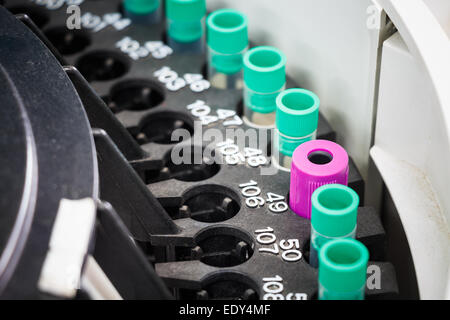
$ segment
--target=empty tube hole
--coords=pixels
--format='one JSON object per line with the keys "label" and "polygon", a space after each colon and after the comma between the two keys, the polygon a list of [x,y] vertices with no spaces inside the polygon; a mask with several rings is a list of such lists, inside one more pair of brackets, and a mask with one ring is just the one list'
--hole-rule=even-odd
{"label": "empty tube hole", "polygon": [[243,263],[247,261],[252,257],[254,250],[254,243],[249,236],[240,230],[228,227],[215,227],[202,232],[196,238],[197,247],[189,248],[177,248],[176,251],[177,260],[199,260],[205,264],[216,267],[232,267]]}
{"label": "empty tube hole", "polygon": [[91,42],[89,35],[86,31],[82,30],[70,30],[65,27],[58,27],[50,30],[45,33],[45,34],[49,40],[62,55],[71,55],[76,53],[81,52],[89,46]]}
{"label": "empty tube hole", "polygon": [[199,150],[192,146],[181,149],[178,154],[183,159],[181,164],[175,164],[172,158],[172,152],[170,157],[167,166],[172,178],[183,181],[193,182],[194,181],[201,181],[210,178],[218,173],[220,169],[220,165],[215,162],[214,158],[214,154],[207,155],[204,148],[199,148]]}
{"label": "empty tube hole", "polygon": [[112,88],[109,96],[106,100],[109,107],[115,112],[119,112],[124,110],[137,111],[147,110],[155,107],[161,104],[164,100],[164,92],[160,85],[150,80],[133,79],[124,81],[117,84]]}
{"label": "empty tube hole", "polygon": [[90,52],[81,57],[76,64],[76,67],[89,82],[96,81],[106,81],[115,79],[120,77],[127,73],[129,69],[129,62],[128,57],[120,53],[112,51],[102,50],[100,51]]}
{"label": "empty tube hole", "polygon": [[166,208],[166,209],[173,219],[190,218],[197,221],[209,223],[215,223],[228,220],[234,217],[240,210],[239,196],[232,190],[219,185],[202,185],[188,191],[183,197],[183,202],[175,208]]}
{"label": "empty tube hole", "polygon": [[193,182],[206,180],[216,175],[220,170],[220,165],[215,162],[213,150],[211,154],[204,152],[205,149],[201,147],[198,148],[190,145],[178,148],[178,144],[174,149],[165,156],[165,165],[162,169],[146,172],[145,182],[148,184],[170,179],[174,179],[189,182]]}
{"label": "empty tube hole", "polygon": [[207,279],[201,290],[194,290],[180,289],[180,298],[184,300],[240,300],[249,301],[258,300],[259,298],[257,291],[257,286],[249,278],[243,275],[227,272],[216,275]]}
{"label": "empty tube hole", "polygon": [[239,202],[237,201],[238,197],[232,190],[221,186],[212,186],[208,187],[202,186],[197,189],[194,194],[189,196],[183,204],[182,209],[189,210],[189,216],[193,219],[198,221],[212,223],[225,221],[230,219],[236,215],[239,212],[240,208]]}
{"label": "empty tube hole", "polygon": [[182,113],[167,111],[152,114],[143,120],[143,122],[140,126],[140,129],[136,136],[138,143],[143,144],[149,143],[151,142],[161,144],[174,144],[180,141],[172,141],[172,133],[176,130],[185,130],[184,133],[190,136],[194,133],[193,122],[188,116]]}

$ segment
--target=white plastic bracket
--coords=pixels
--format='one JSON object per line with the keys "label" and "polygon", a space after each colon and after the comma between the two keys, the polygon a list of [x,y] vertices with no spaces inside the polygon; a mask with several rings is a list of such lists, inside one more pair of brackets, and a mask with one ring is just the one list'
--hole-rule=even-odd
{"label": "white plastic bracket", "polygon": [[96,206],[94,200],[90,198],[75,200],[61,199],[49,244],[49,248],[39,279],[38,286],[40,290],[60,297],[71,298],[75,296],[80,284],[80,279],[84,260],[86,256],[94,226],[96,214]]}

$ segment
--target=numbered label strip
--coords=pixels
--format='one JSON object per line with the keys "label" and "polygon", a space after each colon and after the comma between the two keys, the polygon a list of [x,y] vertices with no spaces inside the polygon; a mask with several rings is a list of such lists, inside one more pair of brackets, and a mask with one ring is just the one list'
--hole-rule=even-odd
{"label": "numbered label strip", "polygon": [[256,168],[267,164],[268,162],[267,158],[263,155],[263,151],[259,149],[245,148],[242,152],[239,147],[231,139],[227,139],[227,140],[216,145],[216,151],[224,157],[226,164],[234,166],[238,164],[247,164],[251,167]]}
{"label": "numbered label strip", "polygon": [[[235,111],[226,109],[218,109],[215,116],[211,114],[211,107],[206,104],[203,100],[198,100],[193,103],[188,105],[187,108],[191,113],[195,117],[199,119],[202,123],[202,125],[209,125],[216,122],[223,121],[223,125],[226,127],[233,126],[240,126],[243,122],[239,116],[237,116]],[[186,74],[184,77],[188,83],[194,84],[197,86],[194,89],[198,90],[203,89],[199,86],[202,84],[197,81],[205,81],[201,75],[191,74]]]}
{"label": "numbered label strip", "polygon": [[112,13],[108,13],[101,16],[96,15],[89,12],[85,12],[81,17],[81,26],[94,32],[98,32],[104,29],[109,26],[113,26],[117,31],[125,30],[124,29],[131,25],[131,20],[128,18],[123,18],[121,13],[116,12]]}
{"label": "numbered label strip", "polygon": [[283,279],[281,276],[277,275],[273,277],[267,277],[262,279],[264,283],[263,287],[264,293],[263,300],[307,300],[307,294],[303,293],[289,293],[285,295],[283,293],[284,290]]}
{"label": "numbered label strip", "polygon": [[298,239],[286,239],[280,240],[277,244],[277,238],[272,227],[268,227],[264,229],[255,230],[256,238],[257,242],[262,245],[267,247],[259,248],[259,252],[263,253],[267,253],[275,255],[279,255],[281,252],[281,258],[286,262],[297,262],[302,258],[302,254],[300,250],[300,244]]}
{"label": "numbered label strip", "polygon": [[172,70],[170,67],[165,66],[160,69],[154,72],[153,75],[157,78],[159,82],[163,83],[169,91],[177,91],[183,88],[188,84],[191,91],[199,93],[204,91],[210,88],[210,83],[200,74],[193,74],[189,73],[184,75],[183,77],[179,77],[178,73]]}
{"label": "numbered label strip", "polygon": [[146,41],[143,46],[137,41],[127,36],[117,42],[115,46],[134,60],[138,60],[146,57],[150,55],[156,59],[163,59],[172,54],[173,50],[169,46],[165,45],[162,41]]}
{"label": "numbered label strip", "polygon": [[246,206],[250,208],[254,208],[263,207],[267,202],[269,210],[273,213],[281,213],[287,211],[289,207],[285,200],[284,196],[280,195],[270,192],[267,193],[265,198],[261,196],[262,191],[258,185],[257,181],[251,180],[250,182],[241,184],[239,186],[241,189],[241,193],[246,199]]}
{"label": "numbered label strip", "polygon": [[62,6],[67,5],[76,5],[78,6],[82,4],[85,0],[31,0],[29,1],[38,5],[45,6],[47,9],[52,10],[56,10],[61,8]]}

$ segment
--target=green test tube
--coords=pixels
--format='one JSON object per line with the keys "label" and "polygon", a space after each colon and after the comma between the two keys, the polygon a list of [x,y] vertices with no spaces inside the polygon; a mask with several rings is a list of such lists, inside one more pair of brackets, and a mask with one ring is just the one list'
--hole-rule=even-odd
{"label": "green test tube", "polygon": [[167,36],[168,45],[176,52],[181,53],[201,53],[204,48],[204,20],[206,13],[206,0],[166,0]]}
{"label": "green test tube", "polygon": [[143,24],[147,24],[149,25],[158,23],[160,21],[161,11],[160,0],[124,0],[123,5],[125,15],[133,21],[133,23]]}
{"label": "green test tube", "polygon": [[267,46],[254,47],[246,53],[244,57],[244,118],[248,124],[258,127],[273,127],[275,122],[276,99],[280,92],[285,89],[286,77],[285,71],[286,59],[285,55],[279,50],[273,47]]}
{"label": "green test tube", "polygon": [[319,300],[363,300],[366,284],[366,279],[367,265],[369,257],[369,253],[366,247],[359,241],[352,239],[339,239],[327,242],[320,250],[319,255]]}
{"label": "green test tube", "polygon": [[275,140],[273,153],[275,162],[287,171],[290,171],[292,159],[292,155],[295,149],[301,144],[308,141],[316,139],[316,135],[318,123],[320,99],[312,92],[304,89],[294,88],[285,90],[279,94],[276,100],[276,125],[274,139]]}
{"label": "green test tube", "polygon": [[242,75],[243,61],[243,55],[247,52],[248,46],[247,17],[238,11],[230,9],[221,9],[209,14],[207,21],[208,61],[208,79],[214,87],[222,89],[242,89],[243,85]]}
{"label": "green test tube", "polygon": [[339,184],[327,184],[316,189],[311,196],[311,232],[310,255],[310,265],[316,268],[318,265],[318,255],[321,247],[325,245],[328,241],[343,238],[355,238],[357,223],[357,214],[359,203],[359,197],[356,192],[349,187]]}

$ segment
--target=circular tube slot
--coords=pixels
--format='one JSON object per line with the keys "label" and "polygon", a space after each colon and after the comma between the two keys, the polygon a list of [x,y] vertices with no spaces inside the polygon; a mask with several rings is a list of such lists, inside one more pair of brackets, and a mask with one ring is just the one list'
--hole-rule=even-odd
{"label": "circular tube slot", "polygon": [[193,189],[184,196],[185,200],[180,210],[188,211],[191,218],[197,221],[211,223],[215,223],[228,220],[234,217],[240,211],[239,197],[233,190],[219,185],[204,185]]}
{"label": "circular tube slot", "polygon": [[83,30],[70,30],[65,27],[58,27],[48,30],[45,34],[49,40],[62,55],[70,55],[75,54],[81,52],[87,48],[91,44],[91,40],[88,33]]}
{"label": "circular tube slot", "polygon": [[239,196],[232,189],[217,185],[203,185],[194,188],[187,192],[183,197],[181,204],[175,207],[165,206],[166,210],[173,219],[191,218],[194,220],[207,223],[214,223],[226,221],[234,217],[240,210]]}
{"label": "circular tube slot", "polygon": [[241,230],[229,227],[213,227],[202,232],[197,236],[195,240],[198,245],[193,248],[176,248],[176,257],[178,261],[193,260],[199,260],[205,264],[216,267],[223,268],[236,266],[246,262],[252,257],[254,250],[254,243],[251,237]]}
{"label": "circular tube slot", "polygon": [[128,72],[130,66],[128,57],[120,53],[112,51],[103,50],[87,53],[81,57],[76,64],[76,66],[80,72],[89,82],[96,81],[106,81],[120,78]]}
{"label": "circular tube slot", "polygon": [[186,130],[188,135],[192,136],[194,132],[194,128],[192,119],[188,115],[181,113],[170,111],[160,112],[154,113],[145,118],[140,126],[140,129],[136,136],[138,143],[143,144],[149,143],[151,142],[161,144],[175,144],[179,141],[172,141],[172,133],[176,130]]}
{"label": "circular tube slot", "polygon": [[178,180],[190,182],[206,180],[216,175],[220,169],[220,165],[214,161],[214,153],[209,156],[205,155],[204,148],[199,148],[199,150],[193,146],[189,146],[188,148],[184,148],[179,151],[179,156],[187,160],[180,164],[174,164],[172,157],[168,158],[167,167],[170,173],[171,178],[174,178]]}
{"label": "circular tube slot", "polygon": [[164,100],[164,91],[159,84],[150,80],[138,79],[134,79],[121,82],[113,86],[109,96],[105,99],[108,105],[114,113],[126,110],[131,111],[139,111],[151,109],[161,104]]}
{"label": "circular tube slot", "polygon": [[213,150],[211,156],[205,154],[204,148],[197,148],[191,145],[187,145],[186,147],[177,148],[179,150],[174,151],[178,161],[178,157],[183,158],[182,163],[174,164],[172,151],[168,152],[165,157],[165,164],[162,169],[154,170],[150,170],[145,173],[145,182],[149,184],[161,181],[172,179],[189,182],[194,182],[206,180],[216,175],[220,170],[220,165],[214,161],[214,154]]}
{"label": "circular tube slot", "polygon": [[227,272],[212,276],[205,280],[201,290],[196,291],[194,290],[180,289],[180,297],[184,300],[241,300],[248,301],[259,300],[257,285],[248,277],[244,275],[230,272]]}

